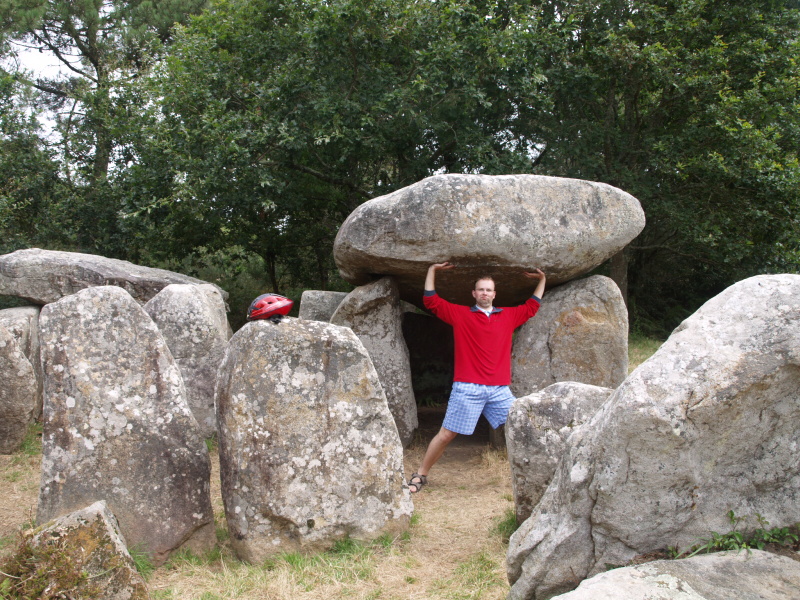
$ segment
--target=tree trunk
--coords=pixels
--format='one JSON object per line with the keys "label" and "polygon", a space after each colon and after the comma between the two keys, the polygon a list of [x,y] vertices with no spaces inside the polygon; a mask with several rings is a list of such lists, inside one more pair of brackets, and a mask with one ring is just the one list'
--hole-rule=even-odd
{"label": "tree trunk", "polygon": [[626,307],[628,306],[628,257],[624,248],[610,258],[610,278],[616,283],[620,290]]}

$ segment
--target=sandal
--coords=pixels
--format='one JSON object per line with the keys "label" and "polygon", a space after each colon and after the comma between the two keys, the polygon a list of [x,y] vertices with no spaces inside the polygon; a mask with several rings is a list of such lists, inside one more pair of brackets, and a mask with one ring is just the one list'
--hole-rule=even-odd
{"label": "sandal", "polygon": [[417,493],[427,484],[427,475],[421,475],[417,473],[413,473],[411,477],[408,482],[409,489],[412,494]]}

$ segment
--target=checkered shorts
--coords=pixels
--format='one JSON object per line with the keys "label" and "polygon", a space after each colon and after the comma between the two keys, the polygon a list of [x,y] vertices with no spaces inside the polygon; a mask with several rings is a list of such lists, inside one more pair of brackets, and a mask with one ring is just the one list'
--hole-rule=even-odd
{"label": "checkered shorts", "polygon": [[468,435],[473,433],[481,413],[485,416],[491,426],[495,429],[506,422],[508,412],[515,398],[512,394],[508,386],[492,386],[454,381],[443,425],[445,429],[461,434]]}

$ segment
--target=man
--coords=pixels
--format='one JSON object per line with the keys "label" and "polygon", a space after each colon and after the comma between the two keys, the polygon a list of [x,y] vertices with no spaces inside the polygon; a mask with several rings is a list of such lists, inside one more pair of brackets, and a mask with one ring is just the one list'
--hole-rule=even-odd
{"label": "man", "polygon": [[419,492],[427,482],[427,475],[449,444],[459,434],[471,435],[482,413],[495,429],[506,422],[507,415],[514,398],[510,390],[512,334],[514,330],[536,314],[540,305],[546,282],[545,274],[538,268],[533,272],[524,272],[525,276],[538,281],[534,295],[521,306],[506,308],[494,308],[495,284],[491,277],[482,277],[475,282],[472,294],[476,302],[475,306],[470,307],[453,304],[439,297],[435,291],[435,276],[437,271],[452,269],[455,265],[444,262],[431,265],[428,270],[425,283],[424,304],[435,315],[453,327],[455,350],[454,382],[443,425],[428,447],[421,466],[412,476],[408,483],[411,493]]}

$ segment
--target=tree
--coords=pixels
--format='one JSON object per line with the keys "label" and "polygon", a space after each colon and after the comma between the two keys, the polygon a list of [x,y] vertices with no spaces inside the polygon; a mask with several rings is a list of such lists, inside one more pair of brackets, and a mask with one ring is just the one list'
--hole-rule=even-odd
{"label": "tree", "polygon": [[[148,191],[131,210],[168,226],[173,243],[164,251],[185,253],[199,244],[238,245],[259,254],[267,265],[273,289],[280,290],[282,271],[315,286],[327,286],[332,267],[331,246],[339,223],[361,202],[439,172],[524,172],[532,169],[532,144],[524,125],[539,108],[541,79],[537,64],[536,24],[527,18],[524,3],[444,2],[424,3],[395,0],[336,0],[328,2],[293,0],[256,0],[249,2],[223,1],[179,33],[158,77],[161,84],[154,95],[163,98],[162,112],[153,115],[147,142],[139,151],[138,166],[131,171],[131,188]],[[169,157],[161,169],[153,169],[159,157]]]}
{"label": "tree", "polygon": [[62,185],[58,175],[59,166],[39,136],[37,116],[27,104],[24,91],[12,77],[0,74],[0,254],[35,245],[49,245],[53,247],[69,246],[68,224],[61,209],[70,203],[70,189]]}
{"label": "tree", "polygon": [[669,0],[578,2],[536,2],[544,27],[553,32],[546,75],[554,109],[538,120],[532,134],[546,141],[540,168],[551,174],[602,181],[621,187],[643,201],[648,226],[623,257],[629,261],[631,308],[640,325],[651,321],[660,332],[668,331],[700,303],[736,280],[756,273],[795,270],[800,228],[800,105],[800,84],[797,3],[789,1],[690,0],[678,2]]}
{"label": "tree", "polygon": [[110,198],[107,180],[118,140],[128,122],[129,112],[127,88],[160,54],[161,44],[169,38],[172,24],[201,9],[206,0],[184,0],[123,2],[118,0],[0,0],[1,35],[19,50],[25,48],[47,53],[59,62],[63,73],[53,77],[34,77],[19,66],[13,73],[17,80],[38,91],[42,105],[51,110],[64,180],[84,197],[83,218],[79,218],[79,244],[92,250],[103,250],[111,254],[124,253],[124,242],[119,239],[112,243],[117,227],[117,211]]}

